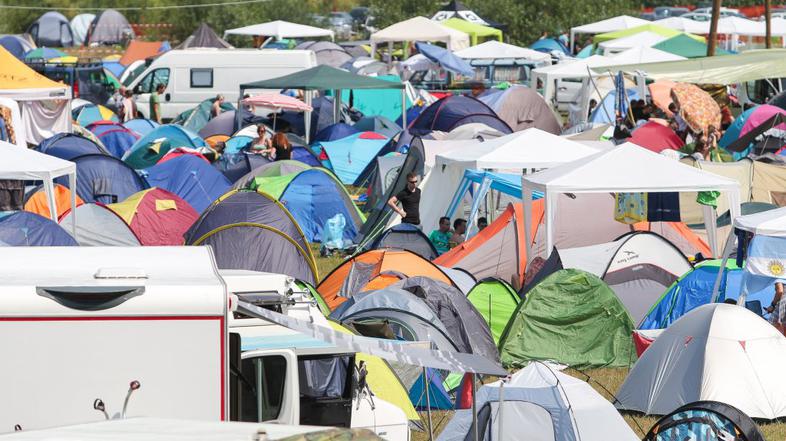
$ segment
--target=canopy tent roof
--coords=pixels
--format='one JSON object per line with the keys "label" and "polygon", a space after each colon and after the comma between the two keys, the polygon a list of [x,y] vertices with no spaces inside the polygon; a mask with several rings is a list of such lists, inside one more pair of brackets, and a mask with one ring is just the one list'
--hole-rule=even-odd
{"label": "canopy tent roof", "polygon": [[668,17],[668,18],[657,20],[651,23],[661,26],[683,32],[697,34],[709,34],[710,21],[703,22],[681,17]]}
{"label": "canopy tent roof", "polygon": [[17,100],[36,100],[67,99],[71,97],[71,88],[66,85],[54,81],[36,72],[14,56],[4,48],[0,46],[0,63],[3,67],[0,77],[0,95]]}
{"label": "canopy tent roof", "polygon": [[637,27],[638,26],[649,24],[649,21],[639,18],[626,15],[620,15],[622,16],[615,17],[584,25],[571,28],[571,33],[574,34],[582,33],[589,34],[597,34],[610,32]]}
{"label": "canopy tent roof", "polygon": [[467,33],[445,26],[437,22],[421,16],[417,16],[407,20],[394,24],[372,34],[371,33],[370,40],[373,48],[376,44],[386,42],[419,41],[436,41],[446,43],[448,50],[459,50],[469,46],[469,37]]}
{"label": "canopy tent roof", "polygon": [[501,42],[494,40],[490,40],[474,46],[454,52],[456,56],[467,59],[510,59],[521,58],[539,61],[550,61],[550,54]]}
{"label": "canopy tent roof", "polygon": [[491,25],[495,27],[499,27],[499,25],[483,18],[478,15],[461,2],[458,0],[452,0],[447,4],[430,19],[436,21],[443,21],[453,17],[457,17],[472,23],[483,25]]}
{"label": "canopy tent roof", "polygon": [[533,82],[535,75],[543,75],[554,79],[561,78],[581,78],[591,76],[587,67],[596,67],[608,65],[611,62],[612,58],[600,55],[592,55],[590,57],[569,62],[565,62],[554,65],[541,67],[533,70]]}
{"label": "canopy tent roof", "polygon": [[304,38],[327,37],[334,38],[334,32],[326,29],[284,21],[277,20],[274,21],[226,30],[224,35],[237,35],[274,37],[279,40],[286,38]]}
{"label": "canopy tent roof", "polygon": [[378,79],[366,76],[354,74],[343,70],[323,65],[284,76],[240,85],[241,93],[247,89],[292,89],[315,90],[356,89],[404,89],[404,83]]}
{"label": "canopy tent roof", "polygon": [[[688,60],[645,64],[636,64],[620,66],[619,70],[630,72],[642,71],[649,78],[657,80],[671,80],[699,84],[721,84],[726,85],[771,78],[786,77],[786,64],[781,61],[786,55],[786,49],[770,49],[766,50],[753,50],[738,54],[719,57],[707,57]],[[606,69],[596,69],[592,70],[599,71]]]}
{"label": "canopy tent roof", "polygon": [[667,37],[649,31],[645,31],[639,33],[607,41],[601,42],[598,46],[605,51],[614,50],[622,50],[640,47],[649,47],[666,39]]}
{"label": "canopy tent roof", "polygon": [[786,207],[775,209],[743,216],[736,217],[734,220],[734,228],[750,232],[757,235],[762,235],[780,237],[786,237]]}
{"label": "canopy tent roof", "polygon": [[727,16],[719,19],[718,24],[718,34],[743,35],[763,35],[765,30],[765,22],[759,22],[736,16]]}
{"label": "canopy tent roof", "polygon": [[469,35],[473,45],[477,44],[479,38],[484,39],[495,39],[501,42],[503,37],[502,31],[498,29],[480,24],[471,22],[460,18],[454,17],[441,22],[445,26],[465,33]]}
{"label": "canopy tent roof", "polygon": [[[593,39],[596,44],[611,40],[633,35],[644,32],[649,32],[666,37],[667,38],[680,34],[680,32],[673,29],[657,25],[647,21],[647,24],[632,28],[596,35]],[[693,38],[699,41],[705,41],[705,38],[688,34]]]}
{"label": "canopy tent roof", "polygon": [[632,63],[644,64],[657,62],[685,60],[686,58],[682,56],[651,47],[641,46],[637,47],[633,47],[617,54],[613,55],[611,59],[615,64],[634,64]]}
{"label": "canopy tent roof", "polygon": [[[662,41],[653,46],[653,48],[681,56],[687,58],[695,58],[706,57],[707,51],[707,44],[692,38],[686,34],[683,33]],[[720,48],[716,48],[715,55],[728,55],[732,53]]]}

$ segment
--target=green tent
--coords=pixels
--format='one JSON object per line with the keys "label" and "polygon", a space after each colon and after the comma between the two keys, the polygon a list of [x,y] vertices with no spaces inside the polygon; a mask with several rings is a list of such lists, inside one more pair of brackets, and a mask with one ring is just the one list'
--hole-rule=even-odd
{"label": "green tent", "polygon": [[[216,99],[215,97],[204,100],[198,105],[179,114],[172,122],[172,124],[178,124],[195,133],[200,131],[210,120],[212,117],[212,107]],[[223,102],[220,107],[223,112],[235,110],[234,106],[227,102]]]}
{"label": "green tent", "polygon": [[468,295],[469,300],[488,324],[495,342],[498,346],[502,334],[520,302],[520,298],[516,291],[507,283],[499,279],[493,278],[488,278],[480,281],[471,289]]}
{"label": "green tent", "polygon": [[503,41],[503,34],[501,30],[495,28],[474,23],[458,18],[454,17],[447,20],[441,21],[440,24],[450,28],[464,32],[470,36],[471,44],[473,46],[477,45],[479,38],[482,41],[492,40]]}
{"label": "green tent", "polygon": [[354,74],[343,70],[324,65],[312,68],[281,77],[244,84],[240,85],[241,97],[246,89],[271,89],[275,90],[286,89],[319,90],[364,89],[404,89],[404,83],[377,79],[372,77]]}
{"label": "green tent", "polygon": [[502,364],[507,368],[522,367],[532,360],[551,360],[580,369],[600,367],[628,367],[635,361],[636,355],[632,341],[633,321],[626,309],[611,289],[595,275],[577,269],[565,269],[553,273],[529,291],[517,309],[500,339],[499,345]]}
{"label": "green tent", "polygon": [[668,38],[683,34],[688,36],[693,39],[703,42],[706,40],[702,37],[691,34],[688,34],[656,24],[646,24],[632,28],[595,35],[592,40],[596,44],[603,42],[634,35],[646,31]]}
{"label": "green tent", "polygon": [[[688,58],[693,58],[706,57],[707,53],[707,44],[701,41],[696,40],[688,35],[683,33],[662,41],[653,46],[653,48]],[[732,53],[716,47],[716,55],[729,55]]]}

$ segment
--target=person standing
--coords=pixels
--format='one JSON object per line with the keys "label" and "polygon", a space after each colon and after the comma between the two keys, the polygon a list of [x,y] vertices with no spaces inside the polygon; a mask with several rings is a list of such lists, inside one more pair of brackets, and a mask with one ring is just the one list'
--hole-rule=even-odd
{"label": "person standing", "polygon": [[433,244],[439,255],[441,255],[450,250],[450,241],[452,234],[450,230],[450,221],[449,217],[441,217],[439,220],[439,225],[438,230],[434,230],[430,233],[429,238],[430,242]]}
{"label": "person standing", "polygon": [[784,290],[783,283],[777,281],[774,286],[775,290],[775,295],[769,307],[765,308],[766,312],[771,314],[770,322],[783,334],[784,332],[784,323],[786,320],[786,302],[784,302],[783,295]]}
{"label": "person standing", "polygon": [[464,242],[465,238],[464,235],[466,231],[467,221],[461,218],[454,219],[453,228],[453,233],[450,239],[450,249]]}
{"label": "person standing", "polygon": [[123,122],[126,122],[136,118],[137,116],[137,109],[136,104],[134,100],[132,90],[125,90],[125,96],[122,101],[123,117]]}
{"label": "person standing", "polygon": [[[419,206],[421,195],[421,190],[417,187],[418,183],[418,177],[413,171],[406,175],[407,183],[404,189],[388,200],[388,206],[401,216],[401,222],[414,225],[420,225],[419,210]],[[401,208],[398,207],[397,203],[401,203]]]}
{"label": "person standing", "polygon": [[167,85],[163,84],[158,84],[155,90],[150,97],[150,119],[162,125],[162,120],[160,104],[160,96],[164,91]]}

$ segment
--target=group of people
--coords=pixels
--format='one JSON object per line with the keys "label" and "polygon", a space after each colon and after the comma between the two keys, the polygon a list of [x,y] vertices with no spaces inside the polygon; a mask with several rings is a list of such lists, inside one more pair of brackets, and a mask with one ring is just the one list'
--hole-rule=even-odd
{"label": "group of people", "polygon": [[276,132],[272,137],[268,136],[266,125],[260,124],[257,127],[257,136],[249,142],[245,148],[250,153],[257,154],[265,156],[275,161],[288,160],[292,158],[292,145],[284,132]]}

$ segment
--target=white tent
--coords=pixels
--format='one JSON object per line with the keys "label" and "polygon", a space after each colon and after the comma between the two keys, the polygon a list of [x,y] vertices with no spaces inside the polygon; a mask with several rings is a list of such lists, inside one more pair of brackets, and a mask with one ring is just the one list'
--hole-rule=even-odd
{"label": "white tent", "polygon": [[546,53],[501,42],[494,40],[490,40],[480,44],[454,52],[455,55],[465,59],[525,59],[551,62],[551,56]]}
{"label": "white tent", "polygon": [[556,97],[556,80],[565,78],[580,79],[598,75],[588,68],[591,67],[598,67],[611,64],[612,62],[610,57],[599,55],[593,55],[584,59],[566,60],[558,64],[537,68],[532,71],[532,75],[530,87],[536,90],[538,89],[538,80],[542,81],[542,95],[545,101],[551,105]]}
{"label": "white tent", "polygon": [[702,22],[682,17],[669,17],[663,19],[657,20],[651,23],[683,32],[694,34],[709,34],[710,21]]}
{"label": "white tent", "polygon": [[246,26],[225,31],[224,35],[266,36],[275,38],[279,40],[286,38],[308,38],[327,37],[334,38],[334,32],[326,29],[278,20],[275,21]]}
{"label": "white tent", "polygon": [[687,403],[705,400],[718,401],[734,406],[750,417],[771,419],[786,416],[786,382],[782,381],[783,367],[786,363],[786,339],[769,323],[754,313],[741,306],[714,303],[701,306],[680,318],[660,335],[636,363],[617,394],[619,408],[644,412],[648,414],[666,414]]}
{"label": "white tent", "polygon": [[747,36],[756,35],[763,32],[765,24],[764,22],[759,22],[735,16],[729,16],[718,19],[718,34],[739,35]]}
{"label": "white tent", "polygon": [[[522,186],[526,236],[530,237],[533,191],[539,191],[544,194],[545,206],[546,253],[550,253],[554,244],[554,234],[553,227],[557,196],[561,193],[601,193],[658,192],[725,191],[728,198],[732,219],[740,213],[740,198],[739,185],[737,181],[716,175],[687,165],[655,153],[631,143],[626,143],[612,149],[605,150],[586,158],[522,177]],[[705,205],[704,216],[708,237],[713,254],[717,254],[715,233],[716,229],[714,210]],[[530,260],[534,257],[527,242],[527,256]],[[612,213],[599,213],[598,215],[612,216]]]}
{"label": "white tent", "polygon": [[600,43],[599,46],[603,51],[604,56],[624,51],[625,50],[638,47],[650,47],[666,39],[664,36],[648,31],[644,31],[636,34],[611,40]]}
{"label": "white tent", "polygon": [[[565,374],[542,362],[534,362],[513,374],[505,384],[499,381],[484,385],[478,392],[477,405],[479,413],[478,420],[480,439],[491,439],[500,441],[521,440],[524,433],[529,435],[525,438],[532,440],[633,441],[639,438],[610,403],[586,382]],[[459,410],[439,436],[438,441],[462,441],[471,437],[473,417],[472,410]],[[492,412],[484,411],[487,405]],[[482,436],[490,432],[492,436]]]}
{"label": "white tent", "polygon": [[420,207],[421,221],[424,231],[430,232],[437,224],[439,217],[444,216],[451,202],[450,196],[462,181],[465,170],[472,169],[477,170],[514,171],[519,173],[527,169],[541,169],[569,162],[595,154],[597,150],[571,140],[554,135],[536,128],[531,128],[481,143],[477,142],[464,145],[438,154],[435,159],[435,164],[422,188],[422,197]]}
{"label": "white tent", "polygon": [[394,42],[411,42],[420,41],[445,43],[449,50],[455,51],[469,47],[469,35],[463,32],[448,27],[424,17],[419,16],[394,24],[372,34],[371,33],[370,39],[372,47],[372,57],[376,52],[376,46],[380,43],[387,43],[390,48]]}
{"label": "white tent", "polygon": [[576,27],[571,28],[570,36],[571,44],[571,51],[575,45],[575,34],[598,34],[633,28],[652,23],[648,21],[640,18],[624,15],[621,16],[615,17]]}
{"label": "white tent", "polygon": [[642,46],[634,47],[614,55],[610,58],[614,65],[637,64],[641,64],[668,61],[674,61],[685,60],[685,57],[650,47]]}
{"label": "white tent", "polygon": [[[43,181],[44,188],[52,221],[57,222],[57,211],[54,194],[54,179],[61,176],[69,176],[69,188],[76,189],[76,164],[62,159],[25,148],[21,148],[15,145],[0,140],[0,179]],[[71,192],[71,210],[76,209],[76,190]],[[75,219],[71,229],[75,233]]]}

